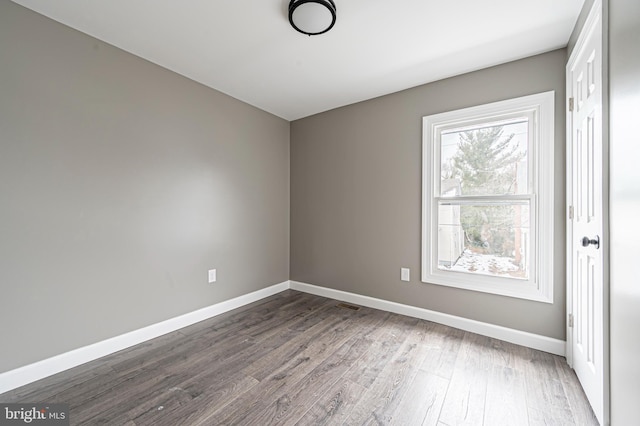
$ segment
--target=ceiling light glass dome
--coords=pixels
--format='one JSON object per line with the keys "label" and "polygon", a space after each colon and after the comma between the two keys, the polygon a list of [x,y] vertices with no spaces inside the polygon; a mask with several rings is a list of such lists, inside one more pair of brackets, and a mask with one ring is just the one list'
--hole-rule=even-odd
{"label": "ceiling light glass dome", "polygon": [[311,35],[316,35],[324,33],[328,31],[334,26],[336,19],[336,8],[335,3],[331,0],[291,0],[289,6],[289,20],[294,29],[304,34]]}

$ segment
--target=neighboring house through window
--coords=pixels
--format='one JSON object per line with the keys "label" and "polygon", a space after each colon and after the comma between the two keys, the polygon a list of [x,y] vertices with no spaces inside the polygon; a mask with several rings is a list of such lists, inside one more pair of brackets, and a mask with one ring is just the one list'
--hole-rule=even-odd
{"label": "neighboring house through window", "polygon": [[554,93],[548,92],[424,117],[423,122],[423,196],[422,281],[431,283],[553,303],[553,207]]}

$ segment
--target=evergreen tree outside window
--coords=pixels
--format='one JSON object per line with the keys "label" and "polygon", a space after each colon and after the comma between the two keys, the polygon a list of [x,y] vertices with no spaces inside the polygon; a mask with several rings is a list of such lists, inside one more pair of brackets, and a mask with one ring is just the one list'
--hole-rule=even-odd
{"label": "evergreen tree outside window", "polygon": [[481,106],[424,117],[423,124],[423,251],[422,280],[426,282],[548,302],[552,301],[553,187],[553,92],[549,92]]}

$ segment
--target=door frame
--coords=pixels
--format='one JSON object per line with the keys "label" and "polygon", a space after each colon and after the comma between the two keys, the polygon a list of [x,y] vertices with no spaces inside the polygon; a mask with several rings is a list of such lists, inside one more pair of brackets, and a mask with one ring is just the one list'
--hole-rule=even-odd
{"label": "door frame", "polygon": [[602,119],[602,211],[603,223],[601,248],[603,259],[602,269],[603,281],[603,397],[603,425],[610,425],[610,373],[609,316],[609,273],[610,269],[609,218],[609,89],[608,56],[608,0],[595,0],[581,29],[576,43],[567,62],[566,69],[566,167],[565,175],[566,179],[566,199],[565,203],[566,243],[566,343],[565,357],[569,366],[573,367],[573,325],[570,319],[574,312],[573,287],[573,257],[571,241],[575,238],[572,227],[572,219],[569,215],[573,200],[572,178],[573,174],[573,157],[571,140],[573,133],[573,123],[572,114],[569,109],[570,100],[573,96],[570,71],[589,34],[599,22],[601,26],[602,76],[602,103],[601,107]]}

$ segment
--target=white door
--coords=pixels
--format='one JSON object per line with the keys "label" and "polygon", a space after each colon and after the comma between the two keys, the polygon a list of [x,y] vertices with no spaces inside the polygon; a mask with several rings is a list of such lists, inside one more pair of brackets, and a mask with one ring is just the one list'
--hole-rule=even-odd
{"label": "white door", "polygon": [[567,92],[569,100],[568,125],[568,191],[569,213],[567,250],[569,286],[568,292],[569,336],[568,358],[578,377],[600,423],[604,424],[604,338],[603,247],[603,190],[602,63],[602,36],[601,7],[594,7],[567,66]]}

